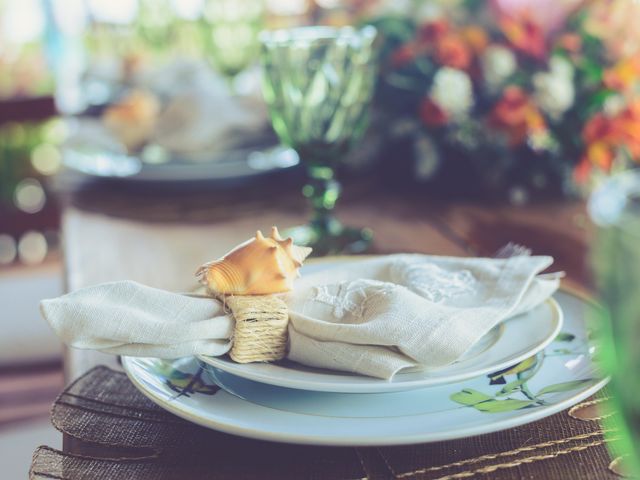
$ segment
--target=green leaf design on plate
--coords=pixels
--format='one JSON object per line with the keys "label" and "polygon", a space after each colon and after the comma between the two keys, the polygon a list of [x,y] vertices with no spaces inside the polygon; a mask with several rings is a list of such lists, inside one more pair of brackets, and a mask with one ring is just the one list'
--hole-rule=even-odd
{"label": "green leaf design on plate", "polygon": [[473,407],[482,412],[495,413],[507,412],[524,408],[536,403],[536,400],[526,400],[510,399],[498,400],[492,399],[473,405]]}
{"label": "green leaf design on plate", "polygon": [[181,371],[176,369],[172,369],[167,376],[167,378],[168,378],[175,381],[191,379],[192,375]]}
{"label": "green leaf design on plate", "polygon": [[554,341],[565,342],[569,342],[573,341],[576,337],[572,334],[567,332],[560,332],[556,337]]}
{"label": "green leaf design on plate", "polygon": [[206,383],[202,378],[203,371],[201,367],[195,374],[186,373],[176,369],[166,378],[165,383],[169,388],[178,394],[178,396],[184,396],[189,397],[191,394],[196,393],[208,395],[213,395],[219,391],[220,387],[214,384]]}
{"label": "green leaf design on plate", "polygon": [[587,383],[591,382],[594,379],[588,378],[590,379],[585,379],[567,382],[564,382],[550,385],[545,387],[538,392],[537,395],[538,396],[551,393],[562,392],[573,390],[578,388],[582,386]]}
{"label": "green leaf design on plate", "polygon": [[502,400],[497,399],[478,391],[471,389],[464,389],[461,391],[453,394],[449,397],[453,401],[463,405],[472,407],[482,412],[495,413],[506,412],[519,409],[524,408],[536,403],[536,400],[529,399],[525,400],[512,399],[510,398]]}
{"label": "green leaf design on plate", "polygon": [[496,395],[497,397],[506,396],[510,394],[515,390],[519,389],[519,387],[529,380],[527,378],[523,378],[507,383]]}
{"label": "green leaf design on plate", "polygon": [[554,349],[553,352],[554,354],[563,355],[569,355],[573,353],[571,350],[567,349]]}
{"label": "green leaf design on plate", "polygon": [[483,393],[473,389],[466,388],[461,391],[453,394],[449,397],[452,401],[468,406],[473,406],[481,402],[492,400],[492,397]]}
{"label": "green leaf design on plate", "polygon": [[492,384],[499,383],[504,383],[504,380],[500,381],[504,376],[508,375],[517,374],[525,371],[530,369],[536,365],[537,361],[537,356],[532,356],[511,367],[493,373],[489,375]]}

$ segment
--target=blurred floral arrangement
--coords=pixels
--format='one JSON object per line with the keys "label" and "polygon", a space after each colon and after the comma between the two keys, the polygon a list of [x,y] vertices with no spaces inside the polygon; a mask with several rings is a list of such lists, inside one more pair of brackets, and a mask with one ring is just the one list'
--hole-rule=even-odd
{"label": "blurred floral arrangement", "polygon": [[[420,12],[413,11],[411,16],[387,13],[370,18],[366,22],[376,26],[383,34],[381,72],[375,100],[378,116],[377,125],[387,132],[386,148],[398,158],[397,152],[408,152],[411,163],[393,168],[449,193],[507,195],[515,204],[544,193],[569,194],[597,177],[640,162],[640,31],[636,24],[640,14],[640,3],[629,0],[467,0],[453,2],[420,20]],[[420,2],[424,7],[443,2]]]}

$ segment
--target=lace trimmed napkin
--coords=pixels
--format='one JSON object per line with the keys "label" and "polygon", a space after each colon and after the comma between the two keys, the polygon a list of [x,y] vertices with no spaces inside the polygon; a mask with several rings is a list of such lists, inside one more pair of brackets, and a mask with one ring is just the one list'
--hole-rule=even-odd
{"label": "lace trimmed napkin", "polygon": [[534,308],[550,297],[559,288],[559,278],[555,276],[541,278],[536,275],[552,264],[553,258],[544,256],[517,256],[506,259],[440,257],[420,255],[392,255],[346,265],[307,276],[298,281],[295,292],[288,297],[290,313],[290,349],[287,358],[306,365],[341,370],[388,379],[403,369],[440,367],[456,361],[493,327],[504,320]]}
{"label": "lace trimmed napkin", "polygon": [[[552,295],[559,286],[559,277],[537,275],[552,264],[552,258],[544,256],[519,256],[503,259],[444,257],[400,254],[350,262],[303,277],[296,282],[294,291],[285,296],[290,313],[288,358],[306,365],[339,370],[388,379],[403,369],[440,367],[456,361],[494,326],[506,319],[534,308]],[[222,355],[230,349],[233,320],[216,300],[200,296],[174,294],[129,282],[115,282],[82,289],[59,298],[42,301],[41,308],[43,315],[63,341],[71,346],[128,355],[173,358],[197,354]]]}

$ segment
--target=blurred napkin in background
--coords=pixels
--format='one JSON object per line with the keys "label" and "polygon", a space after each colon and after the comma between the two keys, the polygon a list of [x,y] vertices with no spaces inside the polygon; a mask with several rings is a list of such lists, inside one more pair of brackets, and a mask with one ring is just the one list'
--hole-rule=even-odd
{"label": "blurred napkin in background", "polygon": [[74,117],[70,123],[71,134],[65,145],[66,149],[83,150],[99,147],[115,153],[139,153],[145,162],[145,147],[150,146],[160,147],[179,159],[193,162],[212,161],[224,157],[219,154],[232,149],[266,142],[276,144],[275,136],[271,130],[266,107],[261,95],[259,70],[250,70],[244,73],[242,94],[232,93],[229,83],[209,67],[205,62],[189,59],[179,59],[168,64],[139,72],[102,111],[100,118],[89,116]]}
{"label": "blurred napkin in background", "polygon": [[[389,379],[402,370],[445,366],[457,360],[492,328],[503,320],[536,307],[550,297],[559,287],[559,277],[537,275],[552,264],[553,258],[544,256],[517,256],[505,259],[443,257],[399,254],[349,262],[302,278],[285,297],[290,311],[288,358],[306,365]],[[44,317],[63,341],[71,346],[128,355],[173,358],[198,354],[221,355],[227,352],[232,342],[233,320],[216,299],[199,296],[176,294],[127,281],[102,284],[82,289],[59,298],[41,301],[41,310]]]}
{"label": "blurred napkin in background", "polygon": [[[238,137],[256,134],[269,126],[267,112],[259,86],[259,78],[243,91],[243,95],[237,95],[230,91],[229,83],[206,64],[192,60],[178,60],[142,77],[139,87],[148,88],[160,97],[165,105],[157,120],[157,125],[152,137],[153,141],[169,150],[179,153],[198,152],[212,149],[216,151],[223,150],[238,142]],[[246,75],[260,76],[259,71],[253,70]]]}

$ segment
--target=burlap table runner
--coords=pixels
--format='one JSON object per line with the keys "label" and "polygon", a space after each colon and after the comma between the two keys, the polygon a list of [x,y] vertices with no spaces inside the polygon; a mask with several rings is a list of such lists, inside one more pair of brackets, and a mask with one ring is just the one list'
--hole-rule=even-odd
{"label": "burlap table runner", "polygon": [[607,443],[599,423],[599,405],[606,397],[605,391],[573,408],[538,422],[506,431],[461,440],[406,446],[374,448],[335,448],[302,446],[255,441],[208,430],[182,420],[159,408],[134,388],[124,373],[98,366],[78,379],[61,394],[52,407],[52,422],[57,429],[66,434],[67,447],[65,452],[42,446],[35,451],[30,472],[31,479],[210,479],[377,479],[400,478],[433,480],[478,478],[485,479],[619,479],[611,469]]}

